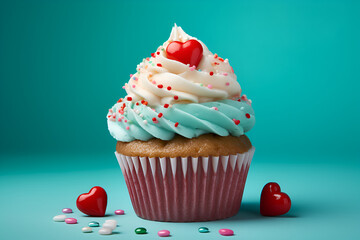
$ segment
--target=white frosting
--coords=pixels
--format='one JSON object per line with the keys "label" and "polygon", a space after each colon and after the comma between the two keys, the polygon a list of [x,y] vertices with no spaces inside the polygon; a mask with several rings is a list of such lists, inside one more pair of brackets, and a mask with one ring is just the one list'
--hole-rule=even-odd
{"label": "white frosting", "polygon": [[[203,43],[195,38],[188,35],[181,28],[175,25],[172,30],[170,37],[163,45],[158,48],[151,58],[145,59],[137,66],[137,73],[133,75],[125,86],[127,97],[131,97],[133,101],[139,101],[143,100],[147,101],[150,106],[179,103],[198,103],[229,99],[240,96],[241,92],[241,88],[233,71],[227,59],[224,60],[211,53]],[[197,68],[186,65],[178,61],[168,59],[166,55],[166,48],[169,43],[173,41],[185,42],[191,39],[195,39],[200,42],[203,48],[203,56]],[[178,96],[178,100],[174,100],[174,96]],[[160,84],[163,88],[158,88]],[[172,90],[167,90],[169,86]]]}

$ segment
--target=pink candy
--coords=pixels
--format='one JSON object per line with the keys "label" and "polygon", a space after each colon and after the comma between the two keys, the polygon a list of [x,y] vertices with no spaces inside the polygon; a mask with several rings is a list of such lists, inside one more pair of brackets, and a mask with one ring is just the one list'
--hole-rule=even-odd
{"label": "pink candy", "polygon": [[234,235],[234,234],[233,230],[229,229],[220,229],[219,232],[220,235],[226,236],[230,236]]}
{"label": "pink candy", "polygon": [[63,211],[61,212],[66,213],[73,213],[73,212],[71,208],[65,208],[61,210]]}
{"label": "pink candy", "polygon": [[162,237],[166,237],[170,236],[170,231],[166,230],[162,230],[158,231],[158,236]]}
{"label": "pink candy", "polygon": [[115,211],[115,214],[118,215],[124,215],[124,210],[119,209]]}
{"label": "pink candy", "polygon": [[76,224],[77,223],[77,219],[73,218],[66,218],[65,221],[67,224]]}

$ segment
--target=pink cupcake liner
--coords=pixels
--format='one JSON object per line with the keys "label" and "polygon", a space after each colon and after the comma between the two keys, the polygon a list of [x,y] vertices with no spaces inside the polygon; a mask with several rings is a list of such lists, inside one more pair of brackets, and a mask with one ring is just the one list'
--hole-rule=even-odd
{"label": "pink cupcake liner", "polygon": [[208,221],[226,218],[233,216],[238,212],[240,207],[244,188],[248,172],[255,148],[253,146],[248,152],[234,155],[214,157],[216,156],[204,157],[179,157],[171,158],[167,157],[161,158],[155,157],[151,158],[145,157],[131,157],[115,153],[124,176],[135,212],[139,217],[150,220],[159,221],[185,222],[204,221]]}

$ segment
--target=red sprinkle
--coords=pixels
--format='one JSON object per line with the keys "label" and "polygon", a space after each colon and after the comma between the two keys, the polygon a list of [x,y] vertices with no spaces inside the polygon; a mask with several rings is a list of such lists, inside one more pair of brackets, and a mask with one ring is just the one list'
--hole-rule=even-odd
{"label": "red sprinkle", "polygon": [[155,53],[151,53],[151,56],[155,58],[155,56],[156,58]]}
{"label": "red sprinkle", "polygon": [[210,76],[214,76],[212,75],[214,74],[211,70],[210,75]]}
{"label": "red sprinkle", "polygon": [[162,67],[162,64],[158,63],[157,65],[158,67]]}
{"label": "red sprinkle", "polygon": [[158,116],[160,118],[164,115],[161,113],[159,113]]}
{"label": "red sprinkle", "polygon": [[214,56],[214,58],[217,58],[218,56],[219,55],[215,53]]}
{"label": "red sprinkle", "polygon": [[157,87],[161,89],[162,87],[163,89],[163,85],[161,84],[160,83]]}
{"label": "red sprinkle", "polygon": [[153,119],[152,117],[152,121],[155,122],[158,120],[154,117]]}
{"label": "red sprinkle", "polygon": [[170,91],[172,89],[171,86],[168,86],[167,89],[168,90]]}
{"label": "red sprinkle", "polygon": [[241,99],[236,100],[239,102],[241,102]]}
{"label": "red sprinkle", "polygon": [[250,114],[246,113],[245,117],[246,115],[246,118],[250,119],[248,118],[250,118]]}
{"label": "red sprinkle", "polygon": [[176,127],[178,127],[179,123],[177,122],[173,125]]}
{"label": "red sprinkle", "polygon": [[176,95],[174,97],[175,100],[178,100],[179,97]]}
{"label": "red sprinkle", "polygon": [[136,102],[137,107],[139,104],[139,102]]}
{"label": "red sprinkle", "polygon": [[145,101],[146,100],[141,100],[142,105]]}
{"label": "red sprinkle", "polygon": [[237,120],[235,119],[233,120],[236,125],[238,125],[240,122],[240,120]]}
{"label": "red sprinkle", "polygon": [[129,101],[132,101],[132,97],[127,97],[128,102]]}
{"label": "red sprinkle", "polygon": [[160,52],[155,53],[158,55],[160,55]]}
{"label": "red sprinkle", "polygon": [[146,101],[142,104],[144,105],[148,105],[148,102]]}
{"label": "red sprinkle", "polygon": [[164,108],[168,108],[169,106],[169,104],[164,104]]}
{"label": "red sprinkle", "polygon": [[222,62],[224,62],[224,59],[220,57],[219,56],[219,60]]}
{"label": "red sprinkle", "polygon": [[123,98],[120,98],[117,102],[119,103],[123,101]]}

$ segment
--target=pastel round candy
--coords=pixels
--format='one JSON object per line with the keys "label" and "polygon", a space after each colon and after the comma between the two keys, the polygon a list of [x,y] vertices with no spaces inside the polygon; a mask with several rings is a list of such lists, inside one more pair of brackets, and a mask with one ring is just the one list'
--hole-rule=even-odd
{"label": "pastel round candy", "polygon": [[201,227],[197,230],[201,233],[208,233],[209,231],[210,230],[206,227]]}
{"label": "pastel round candy", "polygon": [[108,219],[110,220],[106,220],[105,223],[111,223],[115,225],[117,225],[117,221],[113,219]]}
{"label": "pastel round candy", "polygon": [[53,221],[58,222],[64,222],[67,217],[65,216],[67,215],[58,215],[53,217]]}
{"label": "pastel round candy", "polygon": [[65,208],[61,210],[63,211],[61,212],[66,213],[73,213],[73,212],[71,208]]}
{"label": "pastel round candy", "polygon": [[104,228],[109,228],[109,229],[113,230],[118,226],[110,222],[106,222],[101,226]]}
{"label": "pastel round candy", "polygon": [[88,226],[91,227],[99,227],[100,224],[99,223],[95,221],[92,221],[88,223]]}
{"label": "pastel round candy", "polygon": [[161,237],[166,237],[170,236],[170,231],[166,230],[162,230],[158,231],[158,236]]}
{"label": "pastel round candy", "polygon": [[99,232],[100,235],[108,235],[112,234],[112,229],[104,227],[100,229]]}
{"label": "pastel round candy", "polygon": [[65,221],[67,224],[76,224],[77,223],[77,219],[73,218],[66,218]]}
{"label": "pastel round candy", "polygon": [[125,211],[124,213],[124,210],[119,209],[115,211],[115,214],[118,215],[124,215]]}
{"label": "pastel round candy", "polygon": [[220,235],[226,236],[230,236],[234,235],[234,234],[233,230],[229,229],[220,229],[219,232]]}
{"label": "pastel round candy", "polygon": [[138,234],[146,234],[147,232],[146,228],[143,227],[139,227],[135,229],[135,233]]}
{"label": "pastel round candy", "polygon": [[82,230],[83,233],[91,233],[92,232],[92,228],[90,227],[83,227]]}

